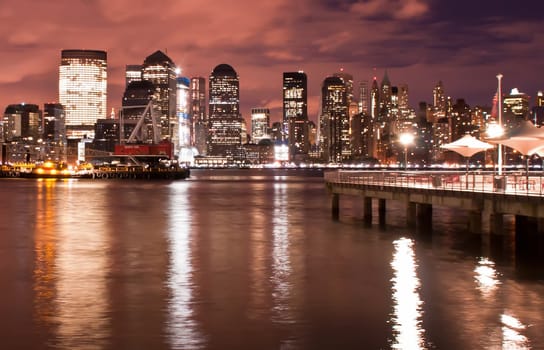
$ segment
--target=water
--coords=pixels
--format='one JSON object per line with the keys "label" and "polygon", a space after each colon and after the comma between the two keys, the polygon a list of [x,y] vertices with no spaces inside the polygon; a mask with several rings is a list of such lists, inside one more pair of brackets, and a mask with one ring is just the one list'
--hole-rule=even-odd
{"label": "water", "polygon": [[515,242],[510,221],[508,235],[501,236],[467,234],[464,212],[435,208],[433,233],[405,229],[404,207],[389,201],[386,227],[379,227],[375,207],[372,227],[363,226],[361,199],[341,197],[341,215],[338,221],[331,220],[330,201],[319,172],[298,170],[195,170],[189,180],[166,182],[68,180],[64,181],[0,180],[0,187],[3,203],[0,215],[0,349],[481,349],[544,349],[544,264],[539,244]]}

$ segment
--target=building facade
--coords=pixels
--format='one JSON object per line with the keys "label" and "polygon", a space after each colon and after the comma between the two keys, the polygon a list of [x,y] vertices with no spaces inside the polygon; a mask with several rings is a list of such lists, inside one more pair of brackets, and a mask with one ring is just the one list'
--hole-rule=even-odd
{"label": "building facade", "polygon": [[94,127],[96,120],[106,118],[107,114],[107,55],[105,51],[89,50],[63,50],[61,53],[61,62],[59,68],[59,102],[65,107],[67,137],[73,139],[90,138],[94,138]]}
{"label": "building facade", "polygon": [[251,143],[258,144],[261,140],[266,138],[270,138],[269,134],[270,124],[270,110],[267,108],[253,108],[251,112]]}
{"label": "building facade", "polygon": [[160,133],[162,139],[172,140],[176,127],[177,122],[176,113],[176,77],[177,79],[176,67],[173,61],[165,54],[159,50],[146,58],[142,66],[142,80],[148,81],[152,83],[154,87],[153,98],[155,111],[160,121],[160,125],[161,129]]}
{"label": "building facade", "polygon": [[307,155],[309,150],[308,123],[307,98],[307,76],[304,72],[283,72],[283,121],[288,143],[290,159],[293,159],[300,155]]}
{"label": "building facade", "polygon": [[320,144],[323,160],[327,162],[340,163],[350,158],[351,154],[350,139],[349,129],[350,130],[347,99],[347,90],[343,79],[339,77],[327,77],[324,81],[322,87],[322,108],[320,120]]}
{"label": "building facade", "polygon": [[240,114],[239,107],[239,78],[235,70],[229,64],[220,64],[214,68],[209,77],[209,114],[208,147],[208,155],[215,156],[232,156],[241,145],[243,141],[243,121]]}
{"label": "building facade", "polygon": [[193,124],[193,144],[200,155],[205,155],[207,152],[208,119],[206,108],[206,85],[205,78],[201,77],[192,77],[190,85],[190,111]]}

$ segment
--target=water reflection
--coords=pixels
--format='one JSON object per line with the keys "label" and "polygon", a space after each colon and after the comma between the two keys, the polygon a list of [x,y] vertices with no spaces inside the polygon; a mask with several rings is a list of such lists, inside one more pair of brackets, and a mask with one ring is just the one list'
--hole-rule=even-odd
{"label": "water reflection", "polygon": [[487,258],[482,257],[478,262],[477,266],[474,270],[475,274],[475,279],[477,283],[477,287],[485,298],[490,297],[497,289],[500,283],[497,277],[497,272],[495,268],[495,264]]}
{"label": "water reflection", "polygon": [[169,222],[169,244],[170,260],[167,285],[171,292],[171,297],[168,303],[168,311],[167,330],[172,348],[179,349],[197,349],[202,348],[203,338],[199,332],[193,315],[194,299],[193,293],[195,284],[192,278],[193,270],[191,245],[193,241],[191,235],[192,215],[188,192],[187,183],[176,183],[171,186]]}
{"label": "water reflection", "polygon": [[406,238],[402,238],[393,242],[395,249],[393,260],[391,264],[394,270],[393,284],[392,288],[393,292],[394,310],[392,322],[393,326],[393,331],[395,338],[391,348],[398,349],[425,349],[424,332],[421,326],[422,312],[422,301],[419,294],[420,281],[417,275],[417,265],[414,254],[413,241]]}
{"label": "water reflection", "polygon": [[72,349],[105,349],[106,339],[110,337],[110,328],[108,314],[111,309],[108,301],[107,278],[110,272],[109,233],[104,219],[108,214],[103,203],[103,198],[100,191],[88,191],[85,197],[85,202],[81,202],[81,193],[73,195],[72,190],[67,187],[62,195],[62,202],[57,202],[56,210],[58,233],[58,252],[56,260],[57,284],[57,291],[55,302],[57,309],[55,321],[58,325],[58,340],[61,348]]}
{"label": "water reflection", "polygon": [[33,273],[34,285],[34,317],[35,321],[39,326],[49,328],[54,326],[53,319],[56,312],[56,285],[57,281],[56,274],[55,261],[57,257],[57,249],[55,233],[55,206],[51,204],[54,202],[54,182],[50,181],[38,182],[36,198],[36,218],[34,236],[34,245],[35,257]]}
{"label": "water reflection", "polygon": [[519,333],[527,327],[522,323],[515,317],[511,315],[507,314],[501,314],[502,331],[503,339],[502,345],[502,349],[510,349],[525,350],[531,348],[528,339],[523,334]]}
{"label": "water reflection", "polygon": [[261,182],[252,182],[248,184],[248,192],[251,196],[248,202],[248,217],[250,226],[249,231],[251,242],[249,264],[250,281],[251,285],[249,299],[248,316],[252,321],[265,320],[269,317],[270,307],[270,295],[268,275],[270,248],[269,236],[270,232],[270,204],[265,192],[266,185]]}
{"label": "water reflection", "polygon": [[289,226],[287,200],[287,187],[285,183],[274,183],[274,193],[273,228],[273,251],[272,249],[273,261],[272,274],[271,278],[273,286],[273,296],[275,317],[276,321],[282,323],[289,322],[293,319],[289,305],[291,288],[289,278],[292,271],[289,253],[289,241],[288,230]]}

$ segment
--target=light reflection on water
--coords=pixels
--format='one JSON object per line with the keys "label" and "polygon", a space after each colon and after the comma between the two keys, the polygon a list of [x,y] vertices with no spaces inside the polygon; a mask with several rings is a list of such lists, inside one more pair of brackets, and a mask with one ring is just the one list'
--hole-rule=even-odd
{"label": "light reflection on water", "polygon": [[94,349],[102,349],[107,345],[106,341],[110,334],[110,327],[108,314],[110,310],[107,282],[107,278],[110,271],[110,256],[108,252],[110,244],[108,236],[109,232],[104,219],[108,215],[100,198],[90,197],[88,202],[78,203],[72,199],[76,190],[66,187],[57,202],[55,231],[58,241],[56,263],[56,273],[57,277],[55,302],[56,308],[55,322],[58,326],[58,338],[61,348]]}
{"label": "light reflection on water", "polygon": [[[12,201],[0,211],[0,282],[0,313],[0,336],[6,348],[111,349],[324,349],[424,349],[537,349],[544,341],[541,330],[544,325],[544,285],[541,279],[518,276],[523,266],[511,254],[510,245],[502,246],[492,240],[484,247],[475,237],[452,231],[446,220],[452,220],[453,214],[435,217],[438,229],[430,239],[402,238],[406,231],[390,224],[402,221],[403,206],[388,202],[388,213],[398,213],[384,230],[360,225],[357,208],[342,197],[340,221],[330,220],[330,202],[320,180],[280,175],[247,176],[240,172],[210,180],[195,177],[183,182],[8,181],[0,190]],[[15,330],[18,334],[7,347],[5,341]]]}
{"label": "light reflection on water", "polygon": [[475,278],[477,282],[477,286],[480,291],[485,298],[491,297],[498,287],[500,283],[497,277],[497,272],[495,268],[495,264],[487,258],[480,258],[477,266],[474,271],[476,274]]}
{"label": "light reflection on water", "polygon": [[507,349],[526,350],[531,348],[528,339],[523,335],[520,332],[524,330],[527,327],[522,323],[515,317],[511,315],[507,314],[501,315],[502,329],[503,338],[502,349],[507,350]]}
{"label": "light reflection on water", "polygon": [[273,248],[272,253],[273,261],[272,274],[271,278],[273,286],[273,292],[275,319],[279,322],[291,322],[293,317],[289,306],[290,300],[291,285],[289,279],[292,272],[291,266],[289,246],[289,226],[287,209],[286,205],[287,201],[286,185],[282,183],[275,183],[274,188],[273,234]]}
{"label": "light reflection on water", "polygon": [[170,258],[167,285],[171,292],[171,297],[168,303],[168,314],[167,326],[172,348],[198,349],[203,348],[204,339],[199,332],[197,323],[194,319],[193,309],[193,291],[195,287],[193,280],[192,251],[191,245],[193,240],[191,228],[192,223],[191,219],[192,215],[190,201],[187,194],[187,183],[177,183],[171,187],[170,201],[169,226],[168,238]]}
{"label": "light reflection on water", "polygon": [[395,337],[391,348],[398,349],[425,349],[424,330],[421,325],[422,313],[422,302],[419,292],[420,283],[417,273],[417,263],[415,257],[413,246],[414,242],[406,238],[402,238],[393,242],[395,250],[391,265],[394,271],[392,290],[393,290],[394,310],[392,317],[392,321]]}

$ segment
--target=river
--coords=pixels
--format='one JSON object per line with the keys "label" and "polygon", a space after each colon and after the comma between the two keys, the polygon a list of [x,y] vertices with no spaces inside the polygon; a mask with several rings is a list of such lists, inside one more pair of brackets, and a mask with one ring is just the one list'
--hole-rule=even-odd
{"label": "river", "polygon": [[363,225],[361,199],[341,197],[340,220],[332,220],[330,199],[318,170],[232,170],[193,170],[190,179],[177,181],[109,180],[52,180],[0,179],[0,192],[3,203],[0,213],[0,349],[390,349],[544,349],[544,264],[541,236],[528,243],[516,242],[511,221],[504,236],[477,235],[466,232],[466,213],[438,207],[433,212],[433,232],[405,228],[405,211],[401,204],[388,203],[386,226],[379,226],[376,207],[372,226]]}

